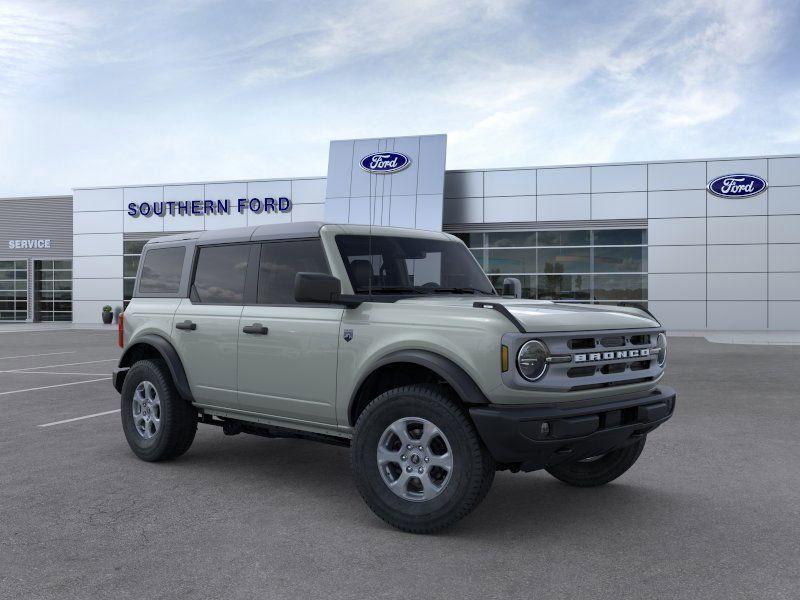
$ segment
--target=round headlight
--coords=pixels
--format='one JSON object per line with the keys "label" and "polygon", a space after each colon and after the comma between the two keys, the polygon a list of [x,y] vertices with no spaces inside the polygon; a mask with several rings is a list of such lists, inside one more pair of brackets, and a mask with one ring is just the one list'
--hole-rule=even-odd
{"label": "round headlight", "polygon": [[659,333],[656,344],[657,358],[658,364],[660,367],[664,367],[666,361],[667,355],[667,339],[665,333]]}
{"label": "round headlight", "polygon": [[548,350],[544,343],[538,340],[532,340],[527,342],[520,348],[517,358],[517,364],[520,374],[526,379],[530,381],[535,381],[541,378],[545,373],[547,366],[546,360],[549,354]]}

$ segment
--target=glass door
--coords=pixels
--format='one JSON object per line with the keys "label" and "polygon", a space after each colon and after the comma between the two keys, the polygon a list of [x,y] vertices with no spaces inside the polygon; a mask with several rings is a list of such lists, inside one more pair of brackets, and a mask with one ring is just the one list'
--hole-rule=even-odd
{"label": "glass door", "polygon": [[5,260],[0,262],[0,321],[25,321],[27,317],[28,300],[27,293],[27,260]]}
{"label": "glass door", "polygon": [[72,321],[72,260],[37,260],[34,267],[35,277],[35,320],[43,322]]}

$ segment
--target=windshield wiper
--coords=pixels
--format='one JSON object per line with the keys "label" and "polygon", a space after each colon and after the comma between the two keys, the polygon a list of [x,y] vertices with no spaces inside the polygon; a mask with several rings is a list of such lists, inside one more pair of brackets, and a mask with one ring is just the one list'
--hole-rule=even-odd
{"label": "windshield wiper", "polygon": [[377,287],[372,287],[371,290],[367,288],[358,288],[356,293],[362,294],[375,293],[400,293],[423,294],[428,293],[420,289],[410,286],[379,286]]}
{"label": "windshield wiper", "polygon": [[466,294],[470,294],[493,295],[493,294],[477,288],[471,287],[438,287],[436,288],[432,288],[432,291],[436,293],[447,293]]}

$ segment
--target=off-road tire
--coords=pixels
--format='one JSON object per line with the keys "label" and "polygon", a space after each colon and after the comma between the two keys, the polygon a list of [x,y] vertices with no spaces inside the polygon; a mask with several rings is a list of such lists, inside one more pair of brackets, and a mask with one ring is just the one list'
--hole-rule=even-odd
{"label": "off-road tire", "polygon": [[[130,369],[125,378],[121,394],[121,420],[127,442],[136,456],[145,461],[152,462],[174,459],[186,452],[193,442],[197,428],[197,413],[187,401],[181,398],[172,380],[169,370],[163,361],[147,359],[136,362]],[[158,432],[150,439],[143,438],[138,432],[134,423],[132,404],[133,395],[138,385],[144,381],[149,381],[156,389],[160,402],[161,423]]]}
{"label": "off-road tire", "polygon": [[[447,395],[436,385],[418,384],[393,389],[382,394],[370,402],[358,418],[351,447],[351,463],[356,485],[362,497],[374,513],[390,525],[410,533],[433,533],[449,527],[470,513],[486,496],[494,478],[495,464],[463,407]],[[444,433],[452,447],[453,467],[451,479],[438,496],[428,500],[415,502],[400,497],[390,490],[379,471],[376,453],[380,439],[387,427],[399,419],[410,417],[429,420]]]}
{"label": "off-road tire", "polygon": [[609,452],[595,460],[584,462],[577,461],[546,468],[548,473],[567,484],[579,487],[593,487],[607,484],[625,473],[638,459],[645,445],[646,437],[642,437],[638,441],[618,449]]}

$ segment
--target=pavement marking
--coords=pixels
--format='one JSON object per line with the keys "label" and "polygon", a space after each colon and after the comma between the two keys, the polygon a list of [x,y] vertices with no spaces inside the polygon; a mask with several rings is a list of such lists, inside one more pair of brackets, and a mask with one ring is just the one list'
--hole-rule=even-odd
{"label": "pavement marking", "polygon": [[48,427],[77,421],[96,417],[103,416],[115,413],[119,413],[121,409],[112,410],[73,418],[49,423],[43,424],[38,425],[38,427]]}
{"label": "pavement marking", "polygon": [[77,353],[77,351],[64,351],[60,352],[56,352],[36,354],[24,355],[12,356],[0,357],[0,360],[13,359],[35,357],[46,356],[66,354],[70,354]]}
{"label": "pavement marking", "polygon": [[61,372],[39,371],[20,371],[13,374],[22,374],[39,375],[43,374],[48,375],[71,375],[94,376],[110,376],[112,373],[97,373],[75,372]]}
{"label": "pavement marking", "polygon": [[110,375],[101,379],[97,379],[73,382],[38,387],[25,389],[0,392],[0,396],[34,391],[82,384],[97,382],[101,381],[110,382]]}
{"label": "pavement marking", "polygon": [[86,364],[93,364],[105,362],[115,362],[119,360],[117,357],[113,359],[103,359],[99,360],[68,363],[53,365],[46,365],[24,368],[20,368],[9,370],[0,371],[0,373],[13,373],[30,371],[35,369],[58,368],[56,367],[70,366]]}

